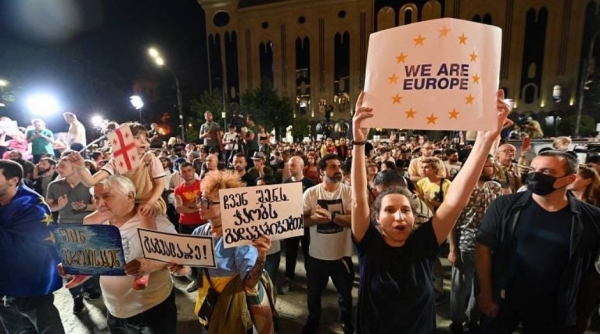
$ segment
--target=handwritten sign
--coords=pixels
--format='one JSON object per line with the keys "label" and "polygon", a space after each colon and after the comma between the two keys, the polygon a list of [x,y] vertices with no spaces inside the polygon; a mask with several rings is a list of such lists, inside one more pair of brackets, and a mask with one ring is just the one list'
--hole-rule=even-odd
{"label": "handwritten sign", "polygon": [[499,27],[468,21],[446,18],[415,23],[374,33],[370,36],[367,62],[364,105],[374,109],[374,116],[364,121],[366,127],[438,130],[489,130],[495,128],[496,116],[496,94],[499,83],[499,78],[502,32]]}
{"label": "handwritten sign", "polygon": [[139,235],[144,257],[150,259],[168,263],[175,263],[183,265],[214,268],[216,265],[214,257],[212,236],[196,236],[165,233],[152,230],[138,229]]}
{"label": "handwritten sign", "polygon": [[264,235],[269,236],[271,240],[276,240],[303,235],[304,231],[302,189],[302,182],[291,183],[256,187],[225,189],[219,191],[224,243],[226,248],[252,244],[252,241]]}
{"label": "handwritten sign", "polygon": [[119,230],[116,226],[108,225],[77,225],[61,224],[63,225],[51,226],[51,240],[55,245],[61,256],[64,269],[67,274],[78,275],[89,275],[120,276],[125,275],[124,269],[125,263],[125,259],[121,241],[121,236]]}

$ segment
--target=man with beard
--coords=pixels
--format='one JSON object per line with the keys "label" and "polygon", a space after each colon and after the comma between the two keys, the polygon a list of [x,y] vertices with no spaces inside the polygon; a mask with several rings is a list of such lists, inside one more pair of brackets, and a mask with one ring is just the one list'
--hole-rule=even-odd
{"label": "man with beard", "polygon": [[462,166],[462,164],[459,160],[459,154],[457,150],[453,149],[446,149],[445,154],[448,160],[444,162],[446,167],[449,172],[449,180],[453,180],[460,170]]}
{"label": "man with beard", "polygon": [[[479,287],[475,274],[475,237],[484,214],[492,201],[502,195],[502,189],[500,183],[491,180],[495,173],[492,155],[485,162],[478,182],[470,197],[468,204],[464,208],[455,225],[448,237],[449,249],[448,259],[452,265],[450,306],[452,323],[450,327],[451,334],[463,334],[467,329],[469,333],[477,332],[479,313],[476,300]],[[464,328],[465,323],[467,328]]]}
{"label": "man with beard", "polygon": [[[420,149],[421,153],[421,157],[412,159],[408,168],[408,172],[410,180],[416,183],[423,178],[425,178],[422,167],[422,159],[429,158],[433,157],[435,146],[433,142],[429,141],[425,141],[422,145]],[[448,173],[444,164],[443,168],[438,169],[438,178],[447,178]]]}
{"label": "man with beard", "polygon": [[246,172],[247,163],[245,153],[238,153],[234,155],[233,165],[234,169],[240,177],[241,181],[248,187],[252,186],[256,186],[256,180],[251,175]]}
{"label": "man with beard", "polygon": [[36,167],[37,171],[37,177],[34,184],[33,189],[45,199],[48,186],[58,175],[58,172],[55,171],[56,163],[55,159],[49,158],[41,158],[39,162]]}
{"label": "man with beard", "polygon": [[337,289],[340,314],[344,333],[354,333],[354,328],[352,322],[352,299],[351,292],[354,276],[352,260],[351,223],[350,214],[352,202],[351,193],[351,188],[341,183],[342,178],[340,157],[333,154],[327,154],[319,161],[318,168],[323,182],[305,191],[303,197],[304,205],[304,219],[305,227],[310,227],[310,237],[309,256],[306,269],[307,273],[307,304],[309,312],[307,322],[303,329],[303,333],[316,333],[320,323],[321,307],[321,297],[330,277]]}
{"label": "man with beard", "polygon": [[214,148],[220,152],[220,148],[222,144],[221,141],[222,132],[219,124],[213,121],[213,115],[211,111],[206,111],[204,115],[206,122],[201,126],[200,131],[199,139],[203,141],[204,147],[209,148]]}

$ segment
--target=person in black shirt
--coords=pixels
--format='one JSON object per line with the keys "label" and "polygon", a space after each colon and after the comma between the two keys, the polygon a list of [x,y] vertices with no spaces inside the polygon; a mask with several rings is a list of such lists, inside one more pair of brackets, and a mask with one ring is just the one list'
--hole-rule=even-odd
{"label": "person in black shirt", "polygon": [[244,183],[246,187],[255,186],[257,185],[256,179],[246,172],[247,164],[246,155],[242,153],[238,153],[234,155],[233,165],[234,169],[240,177],[242,182]]}
{"label": "person in black shirt", "polygon": [[457,176],[444,201],[431,219],[415,230],[415,205],[409,192],[405,189],[392,187],[382,192],[375,201],[371,215],[367,195],[367,183],[364,146],[369,130],[361,125],[362,120],[372,117],[373,109],[362,106],[364,92],[359,96],[353,121],[353,133],[352,196],[356,202],[351,214],[352,237],[358,251],[360,274],[360,282],[357,312],[356,333],[434,333],[436,328],[435,297],[431,276],[433,263],[438,256],[440,244],[444,242],[469,198],[471,192],[475,186],[488,153],[501,130],[509,110],[508,105],[502,101],[504,93],[499,90],[497,104],[497,125],[494,130],[479,133],[475,146],[463,168],[465,171]]}

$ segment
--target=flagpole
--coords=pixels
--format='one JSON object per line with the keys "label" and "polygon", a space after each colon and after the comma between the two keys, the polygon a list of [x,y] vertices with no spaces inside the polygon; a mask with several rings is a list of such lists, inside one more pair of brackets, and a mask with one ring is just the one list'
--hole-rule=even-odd
{"label": "flagpole", "polygon": [[105,137],[107,136],[103,135],[92,142],[86,146],[81,150],[79,152],[80,154],[84,152],[89,148],[95,144],[107,138]]}

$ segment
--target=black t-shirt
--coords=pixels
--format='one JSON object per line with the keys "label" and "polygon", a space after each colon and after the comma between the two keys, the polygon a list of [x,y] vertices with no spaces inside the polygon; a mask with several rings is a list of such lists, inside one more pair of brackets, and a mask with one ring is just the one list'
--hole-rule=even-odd
{"label": "black t-shirt", "polygon": [[357,318],[356,329],[357,333],[393,333],[430,334],[435,332],[436,322],[434,289],[432,283],[432,266],[439,253],[439,247],[432,227],[431,219],[412,233],[403,247],[391,247],[385,243],[380,233],[371,223],[361,243],[355,243],[358,252],[360,272],[360,284],[357,308]]}
{"label": "black t-shirt", "polygon": [[[315,183],[311,180],[306,177],[305,177],[300,181],[302,184],[302,188],[303,194],[306,190],[307,189],[315,186]],[[297,182],[299,181],[294,181],[290,178],[286,180],[285,179],[284,183],[290,183]]]}
{"label": "black t-shirt", "polygon": [[241,181],[246,184],[247,187],[254,186],[258,185],[257,184],[256,179],[253,178],[250,174],[246,173],[241,177]]}
{"label": "black t-shirt", "polygon": [[562,275],[568,263],[569,257],[572,215],[568,206],[556,212],[548,212],[538,205],[535,201],[531,201],[530,205],[523,209],[516,228],[514,240],[516,244],[516,252],[511,258],[510,268],[507,274],[506,287],[506,298],[514,301],[526,308],[532,307],[538,308],[548,306],[547,312],[554,312]]}

